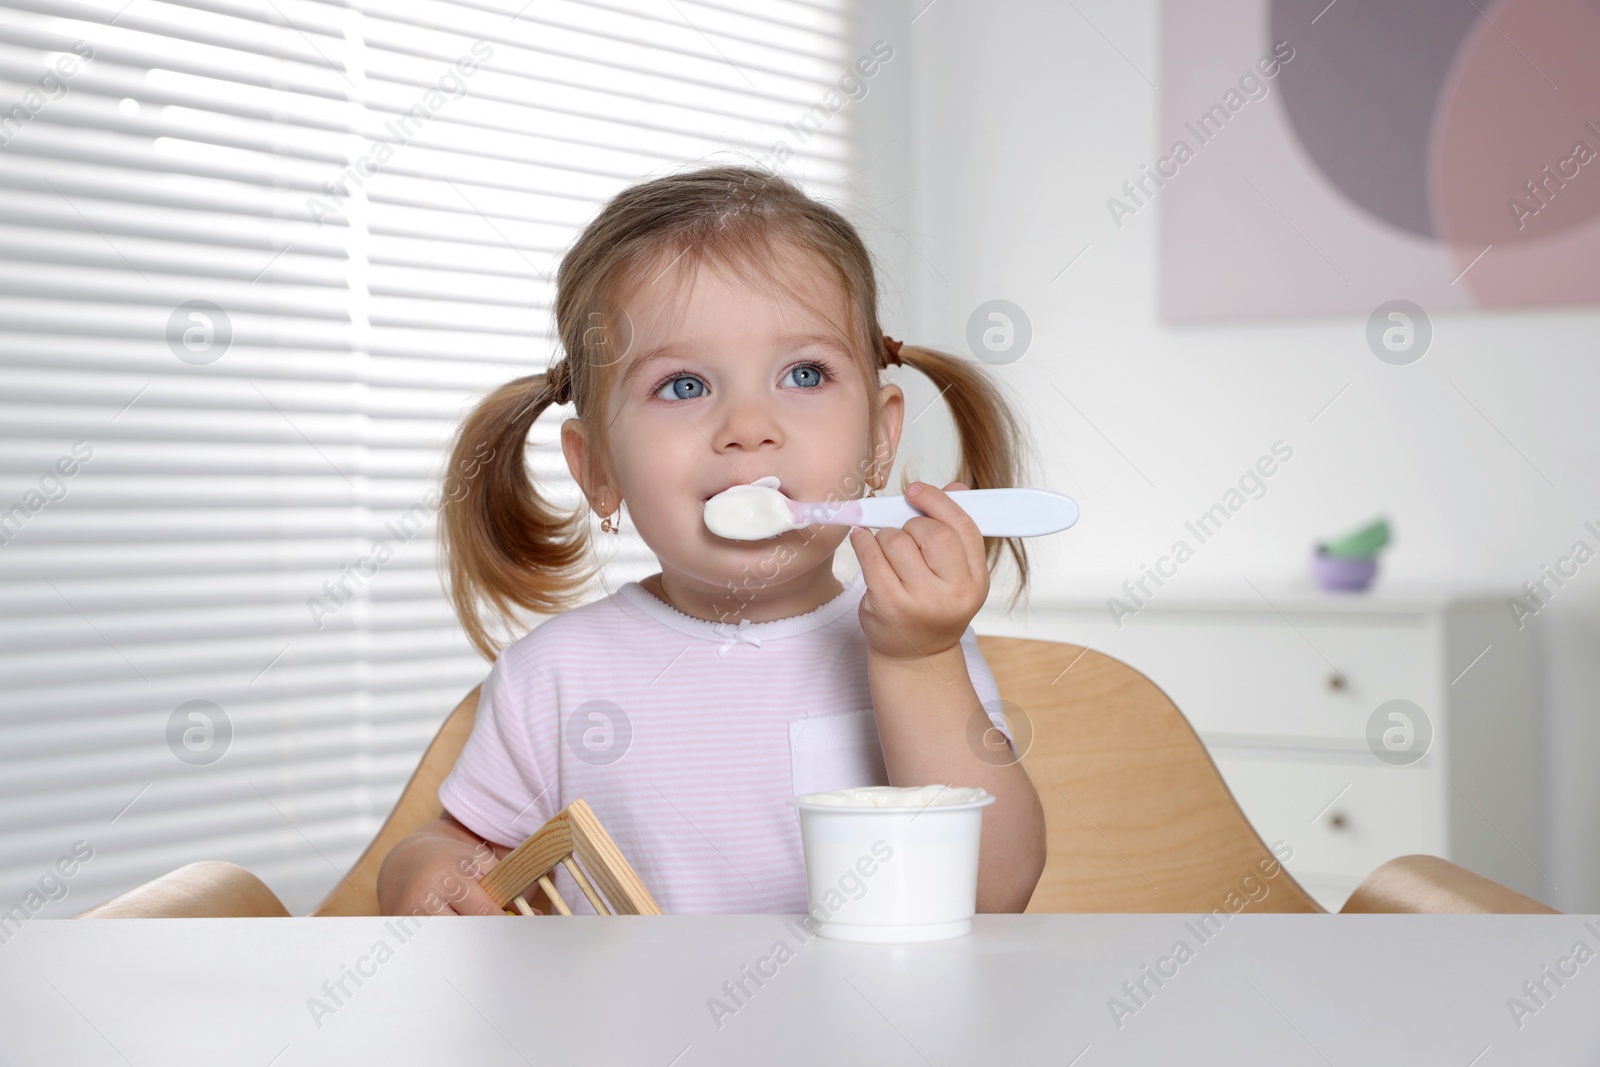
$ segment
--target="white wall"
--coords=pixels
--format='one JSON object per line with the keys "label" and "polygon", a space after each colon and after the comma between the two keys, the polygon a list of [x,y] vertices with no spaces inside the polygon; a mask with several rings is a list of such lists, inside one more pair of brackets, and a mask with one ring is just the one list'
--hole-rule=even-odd
{"label": "white wall", "polygon": [[[1174,596],[1303,586],[1310,544],[1384,513],[1397,538],[1383,559],[1384,587],[1512,593],[1582,538],[1600,547],[1583,522],[1600,523],[1600,437],[1592,409],[1600,393],[1600,309],[1435,314],[1433,346],[1419,363],[1400,368],[1377,361],[1364,342],[1365,315],[1200,327],[1164,328],[1154,314],[1159,198],[1117,230],[1105,202],[1156,153],[1157,92],[1160,22],[1156,0],[992,1],[910,0],[866,5],[861,40],[888,39],[897,51],[859,106],[864,171],[856,183],[872,206],[857,218],[885,265],[886,319],[895,335],[964,352],[966,318],[981,301],[1003,297],[1025,308],[1035,333],[1026,357],[995,372],[1016,397],[1044,462],[1033,483],[1078,497],[1084,518],[1070,533],[1034,542],[1032,600],[1111,597],[1280,438],[1296,452],[1254,500],[1168,584]],[[1505,640],[1540,639],[1545,657],[1545,693],[1530,695],[1529,722],[1545,715],[1549,758],[1547,859],[1556,907],[1600,911],[1600,792],[1594,765],[1600,750],[1600,560],[1587,565],[1519,635],[1508,609]],[[948,422],[938,405],[911,429],[907,445],[927,458],[918,477],[948,474]],[[910,413],[933,392],[921,379],[908,385]],[[1240,42],[1240,68],[1256,57],[1256,42]],[[1189,167],[1228,165],[1219,153]]]}

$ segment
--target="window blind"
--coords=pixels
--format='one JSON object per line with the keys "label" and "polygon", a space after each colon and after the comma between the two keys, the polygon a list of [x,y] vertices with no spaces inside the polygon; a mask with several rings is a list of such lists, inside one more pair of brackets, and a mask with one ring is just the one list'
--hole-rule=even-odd
{"label": "window blind", "polygon": [[[444,715],[488,670],[462,637],[436,577],[434,513],[451,430],[485,389],[549,364],[553,275],[561,252],[605,200],[630,183],[696,162],[761,157],[781,141],[793,152],[783,169],[816,194],[840,199],[849,165],[851,109],[816,108],[853,64],[846,0],[599,2],[304,0],[5,0],[0,7],[0,799],[0,938],[27,935],[18,915],[65,916],[196,858],[232,859],[261,875],[297,913],[314,906],[374,834]],[[569,407],[549,410],[529,440],[530,469],[559,498],[578,503],[556,443]],[[648,549],[625,529],[601,585],[611,587],[656,569]]]}

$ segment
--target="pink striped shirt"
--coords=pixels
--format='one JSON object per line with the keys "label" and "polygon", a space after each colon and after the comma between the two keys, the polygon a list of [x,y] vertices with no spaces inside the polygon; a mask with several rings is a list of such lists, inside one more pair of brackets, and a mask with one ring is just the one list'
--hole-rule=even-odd
{"label": "pink striped shirt", "polygon": [[[504,650],[483,683],[474,729],[438,796],[446,809],[468,828],[491,842],[515,847],[576,797],[587,801],[666,914],[801,913],[808,909],[798,811],[786,801],[795,793],[888,783],[867,684],[866,641],[857,613],[865,582],[858,573],[838,596],[807,614],[760,623],[713,623],[683,614],[631,581],[607,597],[552,617]],[[961,640],[969,675],[991,721],[1006,733],[995,683],[970,626]],[[565,870],[557,867],[556,888],[577,913],[594,913]]]}

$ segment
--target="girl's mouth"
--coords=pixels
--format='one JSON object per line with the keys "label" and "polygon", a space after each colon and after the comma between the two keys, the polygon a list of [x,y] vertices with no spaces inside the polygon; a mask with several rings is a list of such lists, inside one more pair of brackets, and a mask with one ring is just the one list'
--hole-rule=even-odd
{"label": "girl's mouth", "polygon": [[769,475],[747,481],[731,482],[703,495],[701,501],[703,505],[712,498],[736,486],[747,485],[762,485],[781,490],[781,481],[776,475]]}

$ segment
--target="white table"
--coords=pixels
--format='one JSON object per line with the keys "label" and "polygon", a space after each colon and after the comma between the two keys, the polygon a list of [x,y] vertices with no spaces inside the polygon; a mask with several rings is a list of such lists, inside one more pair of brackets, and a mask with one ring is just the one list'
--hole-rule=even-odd
{"label": "white table", "polygon": [[[800,939],[785,917],[455,918],[427,920],[403,943],[387,919],[34,921],[0,949],[0,1064],[287,1066],[305,1064],[521,1065],[546,1063],[692,1067],[699,1064],[1054,1065],[1154,1064],[1415,1065],[1593,1064],[1600,1061],[1600,957],[1579,966],[1518,1029],[1506,1003],[1583,941],[1600,952],[1600,920],[1581,917],[1237,916],[1201,942],[1190,916],[978,916],[972,936],[944,942],[894,947]],[[718,1027],[706,1002],[739,978],[781,941],[794,953],[768,978]],[[1193,952],[1171,977],[1117,1026],[1107,1002],[1158,964],[1181,938]],[[369,974],[335,1002],[322,985],[357,967]],[[332,1010],[314,1021],[313,996]]]}

